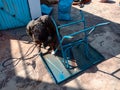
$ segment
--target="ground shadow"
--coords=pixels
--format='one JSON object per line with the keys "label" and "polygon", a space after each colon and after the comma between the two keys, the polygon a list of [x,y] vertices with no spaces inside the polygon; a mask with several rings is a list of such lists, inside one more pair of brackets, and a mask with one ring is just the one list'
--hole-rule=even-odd
{"label": "ground shadow", "polygon": [[105,74],[109,75],[119,80],[120,80],[120,77],[119,77],[114,74],[120,71],[120,69],[119,68],[111,73],[107,73],[109,72],[103,70],[99,70],[96,65],[94,66],[84,72],[87,73],[96,73],[98,71]]}
{"label": "ground shadow", "polygon": [[[10,65],[9,70],[5,70],[9,68],[6,68],[2,67],[2,62],[11,57],[13,57],[12,54],[12,49],[13,51],[11,44],[11,40],[16,40],[24,42],[29,41],[30,41],[30,39],[27,35],[25,29],[26,28],[19,28],[21,29],[16,30],[18,29],[12,30],[8,30],[0,31],[0,63],[1,61],[0,68],[1,72],[0,73],[1,74],[3,78],[0,81],[0,88],[2,88],[6,87],[6,85],[15,75],[16,77],[15,82],[20,83],[24,86],[19,86],[22,87],[31,86],[31,84],[29,83],[35,82],[36,85],[44,83],[43,84],[45,85],[43,85],[45,89],[46,90],[53,85],[55,88],[53,88],[54,90],[56,87],[56,84],[52,84],[45,82],[32,80],[28,74],[27,67],[24,61],[25,60],[21,60],[23,61],[23,65],[25,72],[26,70],[26,76],[28,77],[24,78],[16,76],[15,69],[10,70],[10,68],[14,68],[14,66],[12,63],[11,66]],[[106,59],[111,59],[109,58],[115,57],[120,58],[116,56],[120,54],[120,47],[119,49],[120,43],[120,39],[118,38],[120,35],[120,31],[119,33],[120,28],[120,24],[118,23],[113,22],[94,15],[88,12],[84,12],[85,14],[86,21],[86,25],[89,26],[94,25],[100,22],[108,21],[110,22],[109,26],[106,26],[98,28],[98,30],[94,31],[91,35],[91,40],[90,38],[89,42],[93,44],[90,45],[92,45],[94,44],[93,48],[94,47],[104,55]],[[110,74],[104,71],[97,70],[99,69],[95,67],[92,67],[92,68],[85,72],[83,73],[96,73],[94,72],[99,71],[110,75],[118,79],[120,79],[119,77],[114,76],[115,73],[119,71],[120,71],[120,69],[117,70]],[[23,48],[21,44],[18,42],[19,52],[16,53],[20,53],[20,56],[24,56],[22,49]],[[57,89],[60,90],[58,89],[63,90],[61,89],[65,90],[66,88],[74,90],[78,90],[77,89],[68,87],[60,86],[62,87],[57,86]],[[111,35],[109,33],[104,39],[104,36],[108,29],[105,28],[110,28],[109,32],[111,33],[115,33],[113,35],[117,36],[116,37],[109,36]],[[56,10],[57,8],[55,6],[54,10],[56,11],[52,13],[54,14],[54,16],[56,19],[57,21],[57,15],[58,15]],[[109,42],[109,45],[105,45],[105,43],[111,39],[111,37],[112,37],[113,43],[111,41],[111,45]],[[73,11],[77,11],[78,14],[79,12],[79,10],[74,8],[72,10],[74,16],[75,15],[77,14],[73,12]],[[98,42],[96,42],[95,43],[94,41],[98,38],[102,38],[102,40]],[[80,85],[81,88],[79,89],[84,90],[84,86],[83,89]],[[101,51],[101,49],[103,50],[104,48],[104,52]],[[108,46],[111,48],[107,48]],[[114,47],[118,47],[117,49]],[[13,62],[12,60],[9,62]],[[40,70],[43,69],[42,67]],[[109,51],[108,49],[109,49],[111,50]],[[117,46],[112,46],[115,45]],[[115,53],[110,53],[113,52]],[[6,71],[1,71],[4,70]],[[42,77],[45,75],[41,76]],[[72,78],[71,80],[73,80]]]}

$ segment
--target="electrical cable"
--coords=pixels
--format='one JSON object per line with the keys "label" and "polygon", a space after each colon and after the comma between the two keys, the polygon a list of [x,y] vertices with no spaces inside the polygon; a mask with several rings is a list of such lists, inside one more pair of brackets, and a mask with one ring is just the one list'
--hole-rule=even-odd
{"label": "electrical cable", "polygon": [[[2,62],[2,65],[4,68],[9,66],[12,65],[13,63],[17,62],[14,66],[14,67],[19,64],[18,64],[21,60],[28,60],[30,59],[33,58],[39,55],[39,53],[36,54],[28,58],[25,57],[29,56],[35,49],[36,48],[36,45],[34,46],[34,44],[27,50],[27,52],[24,54],[25,55],[19,58],[9,58],[5,60]],[[30,51],[31,48],[33,49]],[[9,61],[12,61],[12,62],[9,62]],[[34,47],[33,46],[34,46]],[[33,48],[32,47],[33,47]],[[29,51],[30,51],[30,52]],[[9,63],[8,62],[9,62]],[[8,63],[8,64],[7,63]]]}

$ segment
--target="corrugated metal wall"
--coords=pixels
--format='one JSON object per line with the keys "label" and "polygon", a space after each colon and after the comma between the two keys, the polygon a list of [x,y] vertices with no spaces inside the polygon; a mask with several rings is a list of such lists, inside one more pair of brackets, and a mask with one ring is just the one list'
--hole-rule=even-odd
{"label": "corrugated metal wall", "polygon": [[3,30],[12,28],[24,26],[31,20],[30,13],[29,9],[28,0],[0,0],[0,30]]}

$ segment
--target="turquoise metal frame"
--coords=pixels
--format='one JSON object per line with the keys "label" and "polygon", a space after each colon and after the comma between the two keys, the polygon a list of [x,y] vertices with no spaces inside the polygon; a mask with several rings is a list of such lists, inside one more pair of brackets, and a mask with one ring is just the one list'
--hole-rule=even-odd
{"label": "turquoise metal frame", "polygon": [[[58,84],[64,83],[65,82],[73,77],[74,77],[80,74],[84,71],[91,67],[92,66],[106,59],[99,53],[99,52],[89,45],[88,40],[88,36],[94,31],[96,27],[108,24],[110,22],[100,23],[98,24],[90,27],[86,27],[86,24],[83,12],[80,9],[81,20],[78,20],[74,22],[72,21],[66,24],[62,24],[58,26],[57,25],[53,17],[52,20],[56,28],[56,30],[58,38],[59,44],[54,53],[55,54],[44,54],[40,53],[41,58],[46,67],[54,81]],[[61,36],[60,34],[60,30],[62,30],[62,28],[73,25],[77,24],[79,23],[83,23],[84,28],[81,31],[81,29],[76,32],[69,34]],[[66,39],[70,39],[74,38],[74,36],[81,34],[84,33],[84,37],[80,39],[73,41],[72,40],[68,43],[64,44],[64,40]],[[73,59],[77,61],[76,62],[77,66],[75,67],[72,65],[71,64],[70,62],[73,62]],[[74,68],[76,69],[75,71]]]}
{"label": "turquoise metal frame", "polygon": [[87,59],[84,52],[84,48],[85,46],[81,44],[80,45],[73,47],[72,50],[71,54],[74,54],[74,58],[76,61],[77,66],[73,68],[69,69],[65,67],[66,66],[62,63],[62,59],[63,61],[64,57],[62,57],[60,52],[57,52],[60,54],[55,55],[49,54],[45,54],[45,55],[41,53],[40,54],[42,60],[51,76],[51,78],[56,82],[54,83],[61,84],[62,84],[69,81],[70,79],[74,78],[79,75],[83,73],[86,70],[92,66],[99,63],[104,60],[105,60],[104,56],[103,56],[95,49],[88,44],[88,45],[90,52],[90,56],[92,57],[90,61],[88,58]]}
{"label": "turquoise metal frame", "polygon": [[[80,45],[83,41],[85,46],[84,50],[85,48],[85,53],[88,59],[91,60],[92,57],[89,55],[90,51],[89,53],[88,42],[88,37],[91,33],[92,32],[94,31],[96,27],[108,24],[110,22],[100,23],[98,24],[90,27],[86,27],[86,24],[84,15],[82,10],[80,10],[80,14],[82,18],[83,19],[73,22],[69,22],[71,23],[64,24],[57,26],[57,25],[54,19],[52,18],[53,21],[55,25],[58,38],[59,44],[59,45],[56,49],[54,53],[55,54],[58,50],[60,48],[62,55],[64,59],[65,60],[62,60],[65,66],[65,67],[69,69],[69,68],[73,68],[69,65],[68,60],[69,62],[69,55],[70,57],[69,52],[68,50],[72,48],[73,46]],[[61,28],[76,24],[78,24],[79,23],[83,23],[84,27],[84,29],[83,30],[79,30],[78,32],[71,33],[73,34],[66,35],[62,37],[61,36],[59,32],[60,29],[61,31]],[[80,33],[85,33],[85,34],[84,38],[81,39],[76,41],[67,43],[68,44],[63,44],[63,42],[65,39],[69,39],[74,38],[75,35],[82,34]]]}

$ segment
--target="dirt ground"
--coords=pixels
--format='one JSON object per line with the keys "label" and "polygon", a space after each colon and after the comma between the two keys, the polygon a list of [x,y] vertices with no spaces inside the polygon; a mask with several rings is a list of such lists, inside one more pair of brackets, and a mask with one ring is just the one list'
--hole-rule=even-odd
{"label": "dirt ground", "polygon": [[[89,39],[89,43],[105,57],[104,61],[96,65],[95,65],[87,70],[82,74],[77,77],[72,79],[65,83],[61,85],[56,85],[47,71],[42,61],[39,56],[32,56],[34,55],[38,52],[37,48],[34,49],[33,43],[29,43],[27,42],[31,40],[30,39],[26,34],[25,27],[21,28],[14,29],[2,31],[0,31],[0,90],[120,90],[120,11],[119,0],[115,0],[111,3],[100,3],[99,0],[92,0],[92,2],[88,4],[86,4],[82,9],[78,6],[72,6],[71,15],[72,17],[77,16],[75,15],[79,13],[79,10],[83,10],[85,15],[86,23],[87,26],[91,26],[101,22],[110,22],[110,24],[105,26],[100,27],[90,35]],[[53,15],[57,21],[57,5],[53,5]],[[77,27],[72,27],[69,29],[75,30],[76,28]],[[64,34],[67,32],[63,32]],[[3,62],[6,61],[8,62]]]}

